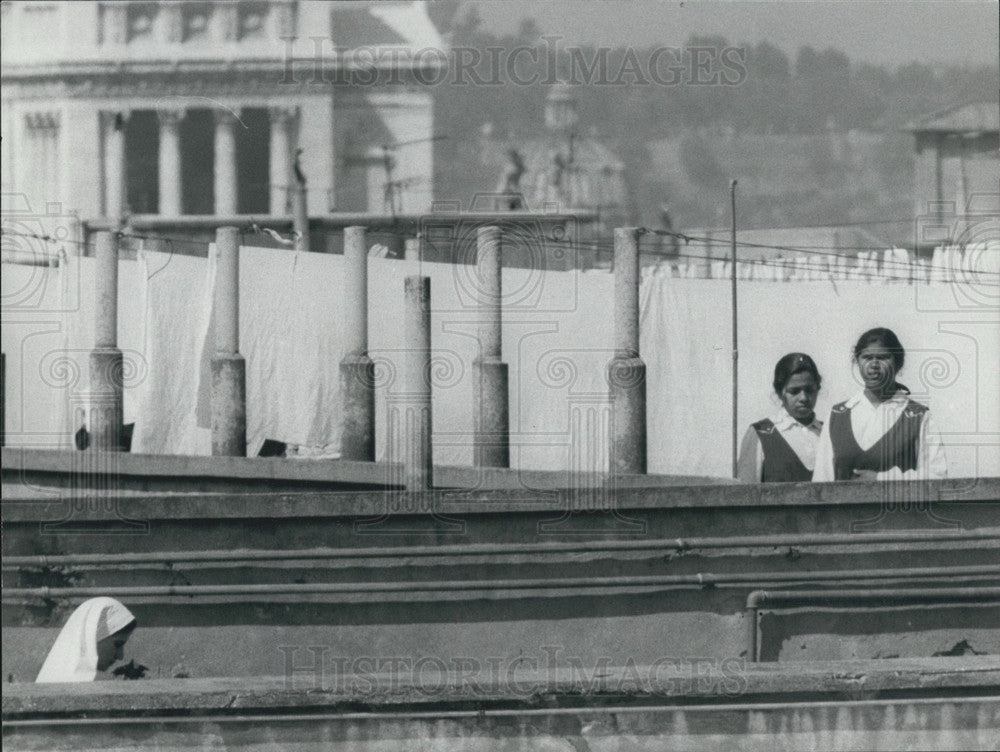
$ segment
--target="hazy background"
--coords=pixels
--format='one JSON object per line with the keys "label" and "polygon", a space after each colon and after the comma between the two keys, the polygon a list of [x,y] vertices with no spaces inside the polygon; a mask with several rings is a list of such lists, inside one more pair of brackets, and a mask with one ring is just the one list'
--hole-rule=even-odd
{"label": "hazy background", "polygon": [[736,41],[755,43],[766,39],[790,55],[802,45],[833,46],[857,61],[893,65],[914,60],[941,63],[996,64],[1000,42],[1000,6],[995,2],[950,0],[946,2],[893,0],[873,2],[862,0],[839,0],[835,2],[729,2],[697,0],[690,2],[659,2],[655,0],[580,0],[576,2],[526,2],[510,0],[506,2],[463,2],[463,13],[474,9],[496,33],[513,32],[523,18],[532,18],[544,32],[559,34],[577,42],[611,45],[678,44],[691,34],[720,33]]}
{"label": "hazy background", "polygon": [[[455,47],[544,46],[543,35],[559,35],[562,46],[609,47],[611,61],[620,61],[630,46],[643,61],[658,47],[735,46],[745,50],[747,77],[739,86],[574,86],[580,113],[579,133],[601,140],[624,162],[629,184],[629,213],[633,221],[655,226],[661,205],[669,204],[675,228],[698,228],[725,223],[729,178],[740,178],[740,218],[747,228],[900,220],[898,225],[873,229],[871,242],[895,242],[894,231],[913,234],[907,223],[914,216],[914,138],[906,128],[914,121],[952,106],[973,102],[997,102],[1000,89],[1000,5],[994,2],[801,2],[769,3],[699,2],[460,2],[439,0],[431,6],[431,16]],[[482,185],[470,186],[466,167],[477,151],[476,137],[488,122],[495,137],[513,142],[544,136],[544,101],[551,87],[506,85],[489,87],[443,85],[436,88],[438,128],[450,137],[437,145],[437,186],[464,194],[494,188],[495,176],[483,178]]]}

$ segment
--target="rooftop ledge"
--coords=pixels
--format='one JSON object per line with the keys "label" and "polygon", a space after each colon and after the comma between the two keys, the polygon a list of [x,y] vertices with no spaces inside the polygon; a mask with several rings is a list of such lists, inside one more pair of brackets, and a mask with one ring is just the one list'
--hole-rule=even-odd
{"label": "rooftop ledge", "polygon": [[[730,480],[687,476],[630,475],[613,477],[555,472],[463,467],[439,467],[435,469],[436,489],[427,493],[432,509],[453,513],[545,512],[566,509],[567,498],[586,488],[604,488],[613,495],[617,509],[797,507],[880,504],[887,500],[979,504],[1000,501],[1000,477],[893,483],[890,496],[885,482],[740,484]],[[324,516],[379,514],[385,510],[384,493],[400,490],[388,480],[398,476],[398,468],[388,464],[335,460],[175,456],[114,454],[116,492],[101,492],[101,496],[118,496],[129,512],[146,518],[293,517],[320,513]],[[86,482],[88,453],[4,447],[2,451],[4,521],[10,522],[51,519]],[[120,504],[87,512],[87,518],[115,517]],[[106,488],[109,482],[105,463],[94,482]]]}
{"label": "rooftop ledge", "polygon": [[[485,677],[457,681],[434,674],[434,665],[419,675],[425,680],[421,687],[401,681],[398,675],[330,676],[318,687],[311,672],[284,677],[111,681],[75,684],[6,684],[1,701],[4,721],[60,717],[132,716],[249,714],[278,711],[284,713],[387,713],[461,709],[463,705],[481,712],[491,707],[511,709],[586,707],[589,712],[601,707],[714,705],[823,700],[844,700],[956,696],[995,694],[1000,686],[1000,656],[747,664],[734,658],[731,665],[683,660],[651,666],[564,668],[547,670],[519,670],[498,680]],[[357,686],[361,691],[348,691],[348,686]]]}

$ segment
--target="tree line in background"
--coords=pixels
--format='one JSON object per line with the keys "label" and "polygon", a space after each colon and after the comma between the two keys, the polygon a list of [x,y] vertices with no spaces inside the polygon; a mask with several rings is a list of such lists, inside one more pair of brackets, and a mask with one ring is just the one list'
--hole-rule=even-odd
{"label": "tree line in background", "polygon": [[[571,82],[579,106],[579,134],[597,136],[623,160],[632,193],[631,212],[638,221],[653,222],[661,203],[669,203],[678,223],[688,226],[716,224],[734,170],[744,169],[734,137],[755,145],[794,137],[784,158],[804,165],[779,195],[747,195],[740,215],[751,225],[858,221],[889,212],[894,219],[912,214],[912,137],[903,129],[912,120],[959,103],[997,99],[998,72],[995,67],[942,66],[913,61],[894,69],[867,63],[853,63],[842,51],[802,46],[793,58],[771,43],[743,45],[720,36],[692,36],[681,46],[681,56],[656,54],[656,48],[598,50],[592,47],[554,49],[534,22],[526,19],[515,33],[501,35],[485,27],[474,8],[460,15],[450,3],[430,5],[435,22],[449,35],[452,47],[484,51],[475,72],[498,85],[473,85],[466,74],[461,85],[449,81],[435,88],[438,127],[451,137],[438,145],[446,164],[464,140],[476,139],[484,123],[492,124],[494,134],[516,139],[544,133],[544,102],[552,87],[543,80],[555,70],[559,80]],[[865,180],[852,180],[851,159],[828,143],[836,134],[859,131],[881,136],[873,158],[864,160]],[[519,54],[513,75],[532,84],[517,86],[485,51],[490,49],[532,48],[537,54]],[[665,159],[657,150],[674,140],[680,159]],[[659,84],[652,79],[651,61],[658,63]]]}

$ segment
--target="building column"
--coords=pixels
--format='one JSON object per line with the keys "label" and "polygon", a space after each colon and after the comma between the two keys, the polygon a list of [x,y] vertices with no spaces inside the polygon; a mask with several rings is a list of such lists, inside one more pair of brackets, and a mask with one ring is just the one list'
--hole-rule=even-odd
{"label": "building column", "polygon": [[628,473],[645,473],[647,468],[646,447],[646,400],[645,365],[639,356],[639,285],[640,281],[638,243],[641,230],[634,227],[614,229],[614,311],[615,355],[608,367],[608,378],[613,409],[612,436],[609,469],[613,474]]}
{"label": "building column", "polygon": [[127,206],[125,145],[125,127],[130,113],[105,111],[101,113],[102,125],[104,136],[104,215],[116,220],[125,214]]}
{"label": "building column", "polygon": [[245,361],[239,352],[239,230],[234,227],[220,227],[216,233],[217,267],[214,294],[215,350],[211,364],[212,372],[211,427],[213,456],[246,456],[246,410]]}
{"label": "building column", "polygon": [[403,431],[404,475],[406,491],[428,491],[433,485],[432,412],[431,368],[431,317],[430,278],[425,276],[407,276],[404,281],[404,337],[405,347],[403,384],[406,394],[406,407],[400,423]]}
{"label": "building column", "polygon": [[479,227],[477,234],[477,260],[480,355],[473,361],[474,381],[474,438],[474,464],[478,467],[509,467],[509,434],[508,369],[501,359],[502,325],[501,313],[502,293],[502,236],[499,226]]}
{"label": "building column", "polygon": [[230,110],[214,110],[215,121],[214,190],[214,214],[218,216],[232,216],[237,214],[237,172],[235,126],[238,114]]}
{"label": "building column", "polygon": [[339,364],[343,422],[341,436],[341,459],[373,462],[375,458],[375,414],[374,365],[368,353],[368,255],[364,227],[345,227],[344,236],[344,274],[342,330],[344,334],[345,353]]}
{"label": "building column", "polygon": [[101,231],[96,234],[95,263],[95,292],[94,345],[89,361],[90,383],[90,450],[110,452],[121,451],[121,434],[123,419],[123,354],[117,346],[118,260],[118,237],[116,233]]}
{"label": "building column", "polygon": [[180,124],[186,114],[184,110],[176,109],[158,111],[160,127],[159,132],[159,214],[166,216],[179,216],[182,212]]}
{"label": "building column", "polygon": [[270,211],[271,215],[285,215],[289,213],[290,203],[289,199],[293,181],[292,168],[292,126],[296,119],[297,111],[295,107],[274,107],[269,109],[270,123]]}

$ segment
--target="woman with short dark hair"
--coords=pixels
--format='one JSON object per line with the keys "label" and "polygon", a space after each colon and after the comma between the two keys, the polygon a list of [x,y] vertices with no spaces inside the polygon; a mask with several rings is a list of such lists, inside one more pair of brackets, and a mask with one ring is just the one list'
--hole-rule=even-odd
{"label": "woman with short dark hair", "polygon": [[782,406],[774,416],[753,423],[744,436],[741,446],[736,478],[747,483],[809,481],[812,477],[816,448],[822,425],[816,418],[814,409],[821,382],[819,371],[811,357],[803,353],[788,353],[776,363],[772,386]]}
{"label": "woman with short dark hair", "polygon": [[864,388],[849,399],[834,406],[820,438],[813,481],[851,480],[915,480],[947,477],[947,464],[941,439],[926,406],[911,399],[909,390],[895,378],[905,363],[905,351],[895,332],[879,326],[862,334],[853,349],[853,362],[857,365]]}

